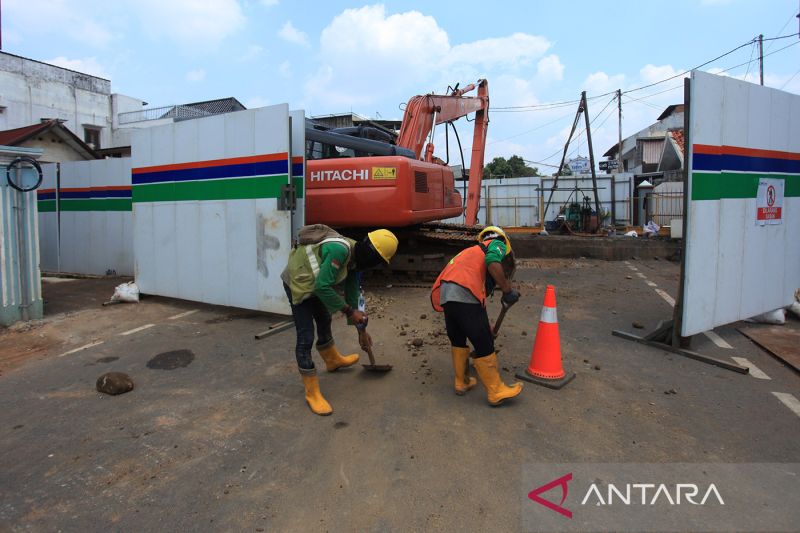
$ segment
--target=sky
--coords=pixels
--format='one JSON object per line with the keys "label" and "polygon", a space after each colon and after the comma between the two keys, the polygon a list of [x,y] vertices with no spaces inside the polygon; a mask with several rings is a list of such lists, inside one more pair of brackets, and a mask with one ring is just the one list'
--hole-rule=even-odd
{"label": "sky", "polygon": [[[622,133],[624,138],[653,123],[668,105],[682,102],[682,81],[680,77],[642,89],[638,88],[681,74],[744,44],[741,48],[701,69],[758,83],[757,45],[749,44],[759,33],[768,38],[798,33],[799,0],[660,0],[570,1],[387,1],[380,3],[326,0],[7,0],[2,2],[2,45],[4,51],[111,79],[112,91],[143,99],[152,107],[234,96],[249,108],[284,103],[311,116],[351,111],[373,118],[401,119],[403,104],[414,94],[445,93],[448,86],[488,79],[490,95],[490,120],[486,159],[519,155],[550,174],[557,165],[574,118],[581,91],[587,91],[596,159],[614,144],[618,136],[617,102],[608,93],[622,89]],[[796,36],[764,43],[764,85],[800,94],[800,39]],[[457,123],[467,159],[473,125],[463,119]],[[569,148],[570,157],[589,155],[584,133]],[[441,127],[435,139],[437,154],[444,158]]]}

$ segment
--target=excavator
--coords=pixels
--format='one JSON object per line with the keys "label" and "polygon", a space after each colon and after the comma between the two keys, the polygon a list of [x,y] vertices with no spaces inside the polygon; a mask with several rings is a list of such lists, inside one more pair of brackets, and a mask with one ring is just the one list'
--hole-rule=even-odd
{"label": "excavator", "polygon": [[[457,85],[445,95],[427,94],[412,97],[407,104],[399,133],[396,137],[389,131],[363,126],[328,130],[310,125],[306,125],[306,223],[321,223],[336,227],[358,228],[369,227],[405,227],[465,215],[465,225],[474,226],[477,222],[488,122],[489,98],[487,80],[479,80],[460,89]],[[465,204],[456,187],[454,173],[447,163],[434,155],[433,137],[437,125],[452,126],[452,122],[471,113],[475,114],[470,170]],[[477,89],[477,95],[466,95]]]}

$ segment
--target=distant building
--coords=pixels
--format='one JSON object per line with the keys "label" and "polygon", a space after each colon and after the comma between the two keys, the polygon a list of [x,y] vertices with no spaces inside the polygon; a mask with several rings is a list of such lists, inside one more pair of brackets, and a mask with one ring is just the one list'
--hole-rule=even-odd
{"label": "distant building", "polygon": [[44,121],[56,120],[95,151],[113,145],[113,134],[114,116],[118,113],[140,109],[145,102],[138,99],[111,93],[111,84],[109,80],[0,51],[0,130],[16,129],[38,124]]}
{"label": "distant building", "polygon": [[134,111],[122,112],[114,116],[113,128],[114,148],[103,151],[101,155],[118,157],[130,155],[131,133],[137,129],[149,127],[186,120],[245,110],[245,106],[234,97],[228,97],[219,99],[184,104],[163,106],[154,108],[140,108]]}
{"label": "distant building", "polygon": [[192,103],[151,108],[142,108],[148,104],[140,99],[111,92],[111,81],[106,79],[0,51],[0,130],[17,130],[57,122],[60,127],[51,126],[48,135],[56,135],[45,149],[51,153],[60,142],[76,148],[78,152],[68,150],[52,160],[67,161],[83,157],[85,151],[60,130],[66,129],[85,144],[92,153],[92,157],[113,157],[130,156],[130,135],[135,129],[190,119],[238,111],[246,109],[236,98],[231,97]]}
{"label": "distant building", "polygon": [[396,135],[399,131],[403,120],[370,119],[352,112],[346,113],[314,116],[310,119],[317,124],[331,128],[347,128],[361,125],[372,126],[385,131]]}
{"label": "distant building", "polygon": [[37,124],[8,130],[0,131],[0,145],[7,146],[42,149],[43,153],[39,160],[42,163],[64,162],[96,159],[100,156],[88,145],[78,137],[59,120],[47,120]]}
{"label": "distant building", "polygon": [[[642,180],[646,178],[652,183],[671,180],[680,179],[683,165],[684,141],[683,131],[684,123],[684,104],[675,104],[667,107],[658,118],[657,122],[624,139],[622,145],[621,167],[615,170],[621,172],[631,172]],[[618,160],[619,145],[615,144],[603,154],[610,161]],[[609,167],[609,173],[614,170]]]}

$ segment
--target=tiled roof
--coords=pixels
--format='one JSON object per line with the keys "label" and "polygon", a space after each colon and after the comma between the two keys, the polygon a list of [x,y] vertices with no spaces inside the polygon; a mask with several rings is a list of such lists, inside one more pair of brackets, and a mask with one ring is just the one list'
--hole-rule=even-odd
{"label": "tiled roof", "polygon": [[98,158],[97,153],[93,149],[66,127],[59,120],[51,119],[42,122],[38,124],[8,130],[0,131],[0,145],[9,146],[16,146],[38,135],[50,132],[61,138],[79,152],[83,152],[86,158]]}
{"label": "tiled roof", "polygon": [[8,130],[0,131],[0,145],[9,146],[14,146],[40,133],[47,131],[53,125],[49,123],[56,121],[41,122],[43,123]]}
{"label": "tiled roof", "polygon": [[236,98],[232,97],[199,102],[184,104],[186,107],[190,107],[204,111],[210,114],[219,114],[245,110],[245,106],[239,102]]}
{"label": "tiled roof", "polygon": [[685,154],[685,138],[683,130],[671,130],[670,133],[676,144],[680,149],[681,153]]}

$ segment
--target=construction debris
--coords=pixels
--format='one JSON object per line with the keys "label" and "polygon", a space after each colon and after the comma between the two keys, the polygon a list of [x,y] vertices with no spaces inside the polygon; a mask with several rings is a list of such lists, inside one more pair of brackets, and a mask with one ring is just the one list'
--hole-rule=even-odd
{"label": "construction debris", "polygon": [[127,374],[119,372],[110,372],[100,376],[96,382],[96,387],[97,391],[103,393],[111,395],[117,395],[126,393],[134,389],[134,382]]}

